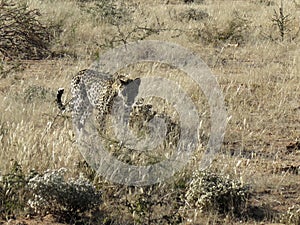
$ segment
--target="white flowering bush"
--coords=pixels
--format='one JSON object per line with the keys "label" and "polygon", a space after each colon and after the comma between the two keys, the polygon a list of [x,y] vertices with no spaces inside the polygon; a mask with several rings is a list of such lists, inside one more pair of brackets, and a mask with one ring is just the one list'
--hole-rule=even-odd
{"label": "white flowering bush", "polygon": [[65,181],[64,176],[66,169],[62,168],[58,170],[48,170],[42,174],[39,174],[30,179],[28,183],[28,187],[33,196],[28,200],[28,206],[32,209],[37,213],[55,213],[66,212],[72,214],[83,212],[94,208],[100,205],[101,201],[101,193],[95,189],[95,188],[86,178],[80,177],[76,179],[71,178]]}
{"label": "white flowering bush", "polygon": [[187,206],[191,207],[195,207],[200,209],[200,211],[204,211],[215,210],[221,213],[233,212],[239,214],[241,209],[245,206],[246,201],[250,193],[249,188],[238,181],[206,171],[197,171],[193,173],[193,177],[188,187],[186,194],[185,194]]}

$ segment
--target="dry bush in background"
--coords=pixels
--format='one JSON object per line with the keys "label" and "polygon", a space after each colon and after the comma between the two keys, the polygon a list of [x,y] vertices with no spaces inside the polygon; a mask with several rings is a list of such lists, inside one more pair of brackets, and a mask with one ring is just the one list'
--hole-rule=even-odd
{"label": "dry bush in background", "polygon": [[106,23],[114,25],[119,25],[130,22],[131,20],[131,13],[132,13],[130,8],[125,6],[123,2],[119,5],[116,4],[116,1],[111,0],[103,1],[105,0],[100,0],[98,1],[94,1],[94,3],[92,4],[80,4],[81,8],[89,14],[90,14],[92,19],[95,23],[95,24],[103,22]]}
{"label": "dry bush in background", "polygon": [[187,9],[182,12],[180,12],[176,19],[177,19],[182,22],[197,21],[201,21],[208,18],[209,16],[209,14],[203,10],[192,8],[188,8],[190,9]]}
{"label": "dry bush in background", "polygon": [[51,53],[49,49],[50,44],[51,40],[51,35],[48,28],[39,21],[40,13],[38,9],[30,10],[26,2],[15,3],[9,0],[2,0],[0,4],[0,53],[5,57],[12,59],[40,59],[48,57]]}
{"label": "dry bush in background", "polygon": [[198,38],[204,42],[204,43],[209,44],[211,43],[215,45],[218,45],[226,43],[236,43],[241,44],[245,43],[249,34],[249,23],[248,19],[243,16],[242,17],[238,11],[233,11],[231,18],[226,22],[225,26],[221,26],[221,28],[217,21],[209,21],[204,23],[204,27],[196,31],[195,38],[198,39]]}
{"label": "dry bush in background", "polygon": [[[274,13],[272,19],[273,25],[278,31],[280,38],[282,42],[288,39],[288,41],[292,41],[299,37],[300,30],[300,26],[297,25],[297,23],[296,18],[291,15],[292,14],[285,12],[287,11],[285,7],[286,5],[281,1],[279,6],[278,9],[274,9]],[[276,39],[276,36],[272,38]]]}

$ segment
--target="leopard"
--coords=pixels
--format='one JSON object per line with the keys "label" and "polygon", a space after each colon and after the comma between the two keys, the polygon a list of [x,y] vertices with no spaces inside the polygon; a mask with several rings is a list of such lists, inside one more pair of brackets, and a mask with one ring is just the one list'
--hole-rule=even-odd
{"label": "leopard", "polygon": [[[131,87],[134,87],[135,91],[131,92],[131,96],[122,95],[123,99],[128,106],[132,105],[137,94],[141,78],[131,79],[123,75],[112,75],[108,73],[100,72],[90,69],[85,69],[80,71],[74,76],[72,77],[71,84],[71,92],[72,98],[69,103],[68,111],[72,112],[72,116],[75,127],[80,130],[84,128],[87,119],[93,112],[95,109],[96,119],[99,128],[103,131],[105,127],[105,119],[111,112],[114,99],[123,91],[126,86],[132,83]],[[62,104],[62,96],[64,92],[64,88],[59,88],[57,92],[57,97],[56,101],[59,109],[63,111],[67,109],[66,104]]]}
{"label": "leopard", "polygon": [[[71,93],[72,97],[68,105],[62,102],[62,96],[64,92],[63,88],[58,89],[56,101],[59,109],[62,111],[70,111],[72,114],[73,124],[78,131],[85,131],[87,122],[92,115],[94,114],[98,133],[101,137],[105,139],[105,143],[110,146],[110,150],[114,154],[119,155],[121,160],[124,155],[126,159],[134,150],[123,146],[120,154],[120,143],[115,142],[108,133],[107,124],[108,115],[109,116],[113,114],[115,109],[113,108],[115,101],[119,98],[124,106],[130,112],[128,115],[128,124],[129,129],[133,129],[137,137],[142,133],[148,134],[149,127],[147,127],[148,122],[156,118],[163,118],[167,125],[166,128],[166,141],[163,148],[169,149],[171,147],[176,147],[178,139],[180,138],[180,128],[179,123],[163,113],[155,111],[151,104],[145,102],[143,98],[138,98],[139,89],[141,81],[141,78],[132,79],[124,75],[112,75],[108,73],[101,72],[91,69],[85,69],[78,72],[71,80]],[[174,146],[170,146],[170,142]]]}

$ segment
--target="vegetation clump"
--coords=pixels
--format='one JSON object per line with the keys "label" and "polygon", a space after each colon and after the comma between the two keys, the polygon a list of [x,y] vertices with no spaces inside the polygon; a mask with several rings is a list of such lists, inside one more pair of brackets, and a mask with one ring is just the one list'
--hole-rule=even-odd
{"label": "vegetation clump", "polygon": [[122,25],[122,24],[130,21],[131,12],[129,8],[124,5],[124,3],[117,5],[115,1],[111,0],[103,0],[99,1],[95,1],[91,6],[83,4],[82,5],[84,10],[94,18],[95,22],[99,23],[100,22],[107,23],[113,25]]}
{"label": "vegetation clump", "polygon": [[189,185],[185,196],[188,206],[199,208],[202,211],[211,211],[209,210],[217,211],[221,213],[230,213],[239,214],[241,209],[244,207],[248,197],[250,193],[248,186],[244,185],[240,182],[217,174],[205,171],[195,171],[192,179]]}
{"label": "vegetation clump", "polygon": [[225,26],[219,27],[221,26],[217,23],[210,21],[204,23],[204,27],[199,29],[198,30],[196,36],[197,37],[205,43],[211,43],[217,45],[230,42],[237,43],[242,44],[240,43],[245,43],[250,31],[249,30],[249,23],[248,19],[243,16],[241,16],[238,12],[234,11],[230,19],[227,21]]}
{"label": "vegetation clump", "polygon": [[[0,176],[0,218],[6,219],[15,217],[25,211],[34,214],[44,215],[50,213],[54,215],[58,215],[69,216],[73,218],[78,218],[86,212],[96,210],[98,206],[102,203],[102,193],[99,191],[84,177],[63,179],[67,169],[63,168],[56,170],[48,170],[42,173],[38,173],[33,170],[27,174],[24,173],[20,164],[15,163],[9,173]],[[67,220],[69,218],[63,218]]]}
{"label": "vegetation clump", "polygon": [[76,178],[78,179],[71,178],[65,181],[64,176],[66,169],[62,168],[58,170],[48,170],[42,174],[38,174],[29,180],[28,185],[29,190],[32,192],[32,197],[28,201],[28,205],[33,209],[35,213],[52,213],[57,214],[62,212],[75,215],[78,213],[84,212],[92,209],[100,205],[102,201],[101,196],[101,192],[96,190],[94,186],[86,179],[82,177]]}
{"label": "vegetation clump", "polygon": [[42,24],[39,19],[41,15],[39,10],[35,9],[30,9],[26,3],[22,2],[17,4],[12,1],[8,0],[2,0],[0,3],[0,55],[12,59],[40,59],[45,58],[52,54],[50,50],[49,51],[50,42],[52,38],[51,32],[49,31],[49,27]]}
{"label": "vegetation clump", "polygon": [[209,17],[209,15],[206,11],[193,8],[191,8],[179,13],[179,20],[183,22],[196,21],[201,21]]}
{"label": "vegetation clump", "polygon": [[24,199],[25,195],[26,179],[26,177],[22,170],[21,166],[17,163],[14,163],[14,164],[11,169],[7,174],[3,175],[0,174],[0,218],[9,218],[13,217],[20,211],[22,211],[25,205]]}

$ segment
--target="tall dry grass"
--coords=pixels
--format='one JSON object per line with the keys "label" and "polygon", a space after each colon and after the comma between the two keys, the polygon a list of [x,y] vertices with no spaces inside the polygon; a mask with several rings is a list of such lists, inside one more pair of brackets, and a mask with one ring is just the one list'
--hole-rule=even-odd
{"label": "tall dry grass", "polygon": [[[147,39],[163,40],[177,43],[196,52],[212,69],[223,91],[229,118],[224,144],[213,165],[213,169],[225,174],[230,174],[245,183],[250,183],[260,196],[254,199],[254,205],[262,206],[266,203],[278,210],[284,211],[287,207],[299,204],[299,166],[300,158],[299,149],[288,153],[286,146],[299,140],[300,128],[300,104],[300,60],[299,37],[299,11],[291,1],[284,1],[285,11],[292,15],[285,41],[281,42],[279,34],[272,22],[274,8],[278,7],[279,0],[270,5],[260,1],[206,1],[202,4],[187,5],[175,0],[166,2],[158,1],[127,1],[128,6],[135,8],[132,14],[132,22],[123,24],[118,27],[105,23],[97,24],[89,14],[81,9],[76,1],[44,1],[30,0],[30,7],[40,9],[46,21],[60,25],[60,31],[57,35],[57,41],[53,46],[53,50],[65,53],[67,57],[42,62],[30,61],[24,62],[24,70],[11,74],[0,82],[0,172],[5,173],[14,161],[18,161],[26,169],[35,168],[39,170],[50,168],[68,167],[75,173],[77,163],[83,159],[78,150],[69,113],[60,114],[54,102],[56,91],[59,87],[65,87],[67,93],[64,100],[71,99],[69,86],[72,75],[87,66],[109,47],[105,45],[115,37],[123,37],[122,34],[132,31],[136,26],[155,27],[161,31],[150,35]],[[180,81],[184,75],[177,71],[166,72],[157,65],[141,64],[124,71],[134,77],[156,74]],[[230,32],[228,26],[229,22],[235,19],[235,15],[245,20],[246,33],[241,33],[242,39],[217,40],[219,35]],[[191,8],[207,12],[210,17],[198,20],[182,20],[181,16]],[[195,91],[194,87],[183,78],[188,93],[192,95]],[[210,42],[204,41],[199,33],[210,32]],[[283,169],[289,166],[298,167],[298,173]],[[31,93],[29,101],[25,96]],[[116,47],[122,43],[115,42]],[[35,87],[43,88],[44,92]],[[195,159],[200,158],[196,154]],[[210,220],[214,220],[213,214]]]}

